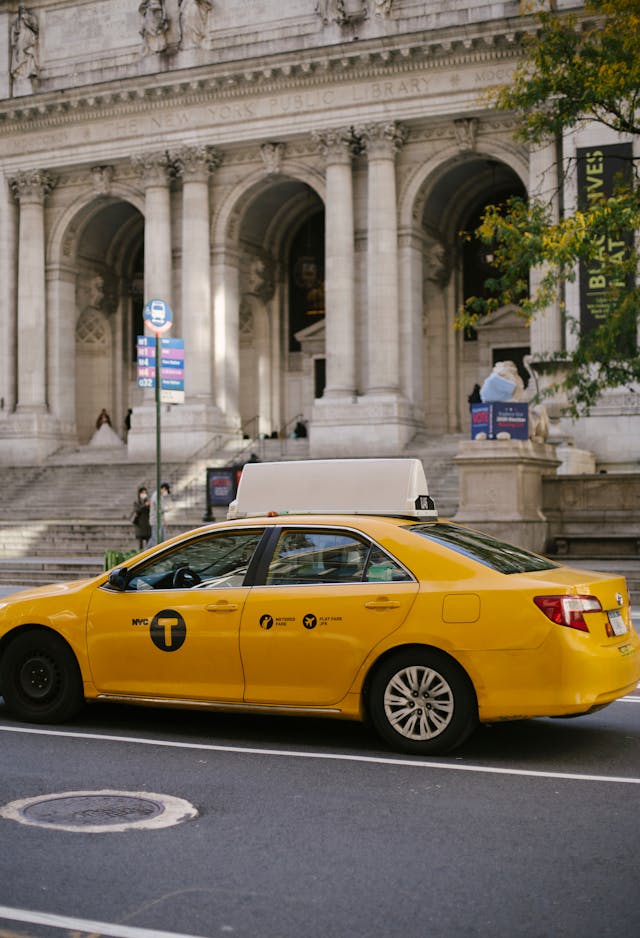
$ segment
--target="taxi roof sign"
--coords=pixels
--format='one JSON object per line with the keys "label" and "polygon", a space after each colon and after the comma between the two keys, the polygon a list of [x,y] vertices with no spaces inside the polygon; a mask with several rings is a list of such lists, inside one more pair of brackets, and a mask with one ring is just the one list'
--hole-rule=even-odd
{"label": "taxi roof sign", "polygon": [[243,469],[235,500],[229,507],[228,518],[238,518],[282,514],[365,514],[415,517],[420,520],[437,518],[437,508],[428,493],[427,481],[421,460],[405,458],[381,459],[339,459],[288,461],[268,463],[247,463]]}

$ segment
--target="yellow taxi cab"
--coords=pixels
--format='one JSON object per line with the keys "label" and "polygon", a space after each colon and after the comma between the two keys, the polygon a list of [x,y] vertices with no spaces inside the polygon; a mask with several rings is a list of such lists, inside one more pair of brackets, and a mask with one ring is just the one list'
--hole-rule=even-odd
{"label": "yellow taxi cab", "polygon": [[640,678],[640,640],[633,627],[625,577],[572,569],[484,534],[438,519],[419,460],[383,459],[247,464],[228,520],[202,527],[162,543],[94,579],[26,590],[0,601],[0,691],[10,712],[26,722],[61,722],[74,716],[85,701],[106,700],[157,705],[302,714],[370,721],[388,745],[411,753],[434,754],[449,751],[467,738],[479,722],[590,713],[631,692]]}

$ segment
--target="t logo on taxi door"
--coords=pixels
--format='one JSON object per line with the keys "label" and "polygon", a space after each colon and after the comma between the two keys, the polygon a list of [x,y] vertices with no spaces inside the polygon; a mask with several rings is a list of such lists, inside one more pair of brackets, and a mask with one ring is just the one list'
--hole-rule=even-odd
{"label": "t logo on taxi door", "polygon": [[186,623],[180,614],[174,610],[166,609],[157,613],[152,620],[150,628],[150,635],[153,642],[160,650],[167,652],[177,651],[182,645],[186,638]]}

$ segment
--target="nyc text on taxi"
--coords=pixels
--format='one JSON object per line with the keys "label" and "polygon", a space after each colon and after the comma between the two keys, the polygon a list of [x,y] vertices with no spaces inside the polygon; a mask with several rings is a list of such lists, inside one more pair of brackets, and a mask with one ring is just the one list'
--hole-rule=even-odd
{"label": "nyc text on taxi", "polygon": [[52,723],[72,718],[86,700],[112,700],[152,704],[302,714],[370,721],[388,745],[414,753],[443,753],[461,744],[481,721],[587,714],[632,691],[640,676],[640,641],[632,624],[625,578],[573,569],[436,517],[421,463],[415,459],[309,461],[305,463],[249,464],[244,470],[231,520],[196,529],[137,555],[122,566],[93,579],[27,590],[0,601],[0,691],[9,710],[21,720]]}

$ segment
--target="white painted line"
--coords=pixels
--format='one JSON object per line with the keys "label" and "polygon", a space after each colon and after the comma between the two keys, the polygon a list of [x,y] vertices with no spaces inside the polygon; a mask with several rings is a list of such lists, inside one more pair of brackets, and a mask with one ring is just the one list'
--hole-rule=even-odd
{"label": "white painted line", "polygon": [[46,926],[97,934],[114,938],[205,938],[205,936],[200,936],[135,927],[121,925],[85,919],[38,912],[22,909],[0,906],[0,919]]}
{"label": "white painted line", "polygon": [[640,784],[640,778],[528,770],[444,762],[428,761],[410,758],[362,756],[348,754],[313,752],[204,744],[90,733],[7,726],[0,726],[0,731],[9,732],[111,742],[200,751],[293,758],[426,768],[479,773],[568,780],[628,784]]}

